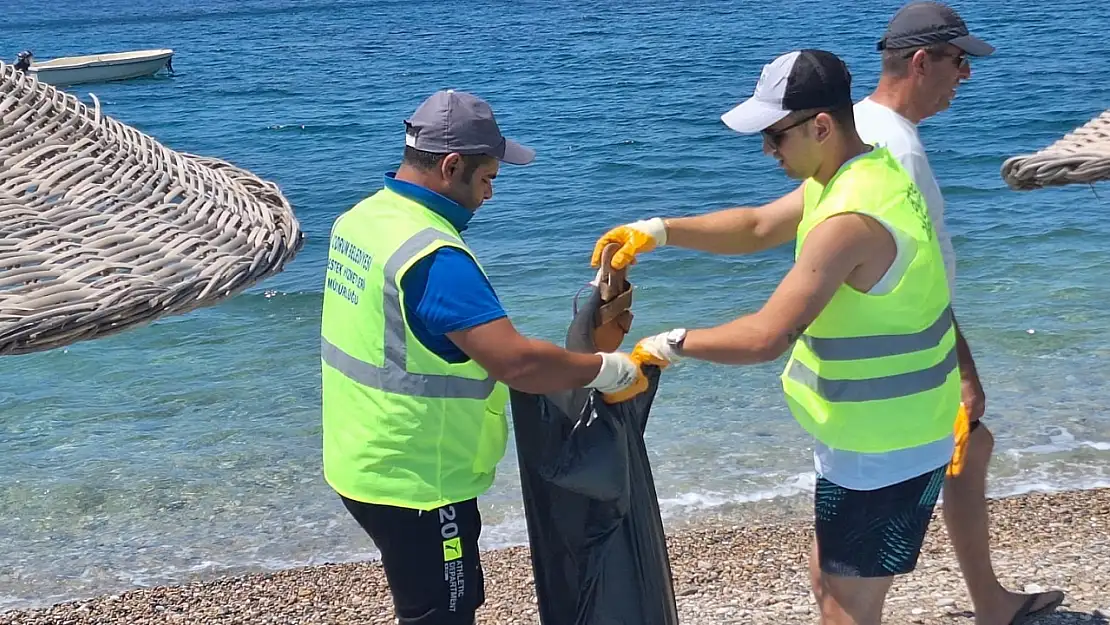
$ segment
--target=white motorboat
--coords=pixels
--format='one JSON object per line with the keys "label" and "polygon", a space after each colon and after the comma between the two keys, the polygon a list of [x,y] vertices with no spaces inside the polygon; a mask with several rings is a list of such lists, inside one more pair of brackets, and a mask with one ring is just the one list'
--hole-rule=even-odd
{"label": "white motorboat", "polygon": [[21,53],[21,58],[26,55],[25,63],[29,62],[28,71],[40,81],[56,86],[63,86],[88,83],[116,81],[156,74],[164,68],[173,73],[172,60],[173,50],[169,49],[146,50],[68,57],[62,57],[43,62],[34,61],[30,53]]}

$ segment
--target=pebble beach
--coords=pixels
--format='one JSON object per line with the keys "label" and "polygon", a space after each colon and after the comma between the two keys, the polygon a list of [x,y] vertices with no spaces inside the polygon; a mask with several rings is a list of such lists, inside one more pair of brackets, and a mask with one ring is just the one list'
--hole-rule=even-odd
{"label": "pebble beach", "polygon": [[[291,569],[275,573],[222,578],[176,586],[160,586],[35,609],[0,613],[0,625],[173,624],[361,624],[384,625],[393,623],[392,607],[381,568],[375,561]],[[817,617],[808,587],[807,550],[812,533],[803,519],[764,525],[733,525],[725,519],[668,527],[668,542],[682,625],[816,623]],[[1110,489],[1020,495],[991,501],[993,557],[1000,580],[1010,589],[1031,592],[1062,588],[1068,597],[1056,613],[1034,622],[1048,624],[1110,624]],[[885,622],[930,625],[971,625],[975,618],[937,508],[916,573],[897,579],[886,603]],[[479,623],[494,625],[538,624],[527,548],[513,547],[484,553],[487,603],[479,613]]]}

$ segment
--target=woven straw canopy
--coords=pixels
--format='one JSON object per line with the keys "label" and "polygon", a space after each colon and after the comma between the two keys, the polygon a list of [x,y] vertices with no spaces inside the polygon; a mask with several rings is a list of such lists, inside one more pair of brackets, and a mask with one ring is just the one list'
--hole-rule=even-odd
{"label": "woven straw canopy", "polygon": [[221,160],[175,152],[137,130],[100,114],[99,101],[92,110],[74,97],[0,62],[0,355],[40,351],[113,334],[164,317],[215,304],[282,270],[303,245],[303,235],[289,203],[275,185]]}
{"label": "woven straw canopy", "polygon": [[1039,152],[1032,154],[1012,157],[1005,161],[1001,169],[1001,175],[1010,187],[1020,190],[1027,190],[1054,186],[1110,180],[1110,111],[1106,111]]}

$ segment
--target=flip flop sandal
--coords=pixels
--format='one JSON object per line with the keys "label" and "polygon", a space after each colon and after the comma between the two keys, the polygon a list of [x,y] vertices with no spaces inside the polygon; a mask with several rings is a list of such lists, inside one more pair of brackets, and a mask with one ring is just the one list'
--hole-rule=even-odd
{"label": "flip flop sandal", "polygon": [[600,278],[598,288],[602,303],[596,314],[594,321],[593,340],[600,351],[616,351],[631,328],[633,317],[631,309],[634,287],[627,281],[627,269],[615,270],[611,268],[611,258],[620,249],[620,245],[614,243],[605,247],[602,253]]}
{"label": "flip flop sandal", "polygon": [[[1052,612],[1061,605],[1065,597],[1063,591],[1055,590],[1030,595],[1021,607],[1009,625],[1023,625],[1030,622],[1038,617],[1046,615]],[[1034,611],[1030,611],[1032,607],[1040,598],[1053,593],[1059,593],[1059,597],[1040,608]]]}

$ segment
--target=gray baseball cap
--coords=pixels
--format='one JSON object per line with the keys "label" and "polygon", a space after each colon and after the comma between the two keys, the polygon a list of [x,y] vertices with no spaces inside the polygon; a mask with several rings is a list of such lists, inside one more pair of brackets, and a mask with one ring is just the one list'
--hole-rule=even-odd
{"label": "gray baseball cap", "polygon": [[517,165],[527,165],[535,158],[535,151],[506,138],[501,133],[490,106],[487,102],[471,94],[450,89],[438,91],[425,100],[406,122],[406,145],[422,151],[438,154],[452,153],[488,155],[506,163]]}
{"label": "gray baseball cap", "polygon": [[965,23],[955,10],[941,3],[928,1],[920,1],[907,4],[895,14],[877,45],[877,50],[909,48],[947,42],[957,47],[972,56],[987,56],[996,51],[994,47],[970,33]]}

